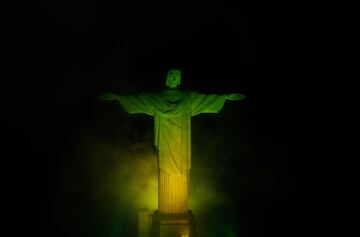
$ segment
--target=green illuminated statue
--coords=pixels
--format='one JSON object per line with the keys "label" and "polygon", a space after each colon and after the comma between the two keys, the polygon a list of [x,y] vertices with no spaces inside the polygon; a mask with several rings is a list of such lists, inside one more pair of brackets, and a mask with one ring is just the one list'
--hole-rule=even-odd
{"label": "green illuminated statue", "polygon": [[188,194],[191,164],[191,117],[203,113],[218,113],[222,108],[226,100],[242,100],[246,96],[239,94],[228,94],[224,95],[204,94],[188,91],[182,91],[178,88],[181,81],[181,72],[178,70],[170,70],[167,75],[166,82],[167,89],[161,92],[156,92],[143,93],[135,95],[117,95],[110,93],[101,94],[100,99],[109,101],[114,100],[118,101],[125,110],[130,114],[137,113],[143,113],[154,117],[154,143],[158,152],[159,174],[159,213],[186,213],[188,210]]}

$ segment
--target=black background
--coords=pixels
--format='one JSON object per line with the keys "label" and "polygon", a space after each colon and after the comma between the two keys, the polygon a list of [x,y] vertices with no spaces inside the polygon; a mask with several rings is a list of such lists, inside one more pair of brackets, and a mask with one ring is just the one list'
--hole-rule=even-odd
{"label": "black background", "polygon": [[[315,58],[308,54],[311,43],[312,33],[305,33],[302,24],[306,19],[300,17],[293,6],[286,12],[274,6],[270,8],[255,6],[226,7],[212,4],[198,8],[172,4],[160,8],[148,4],[110,3],[82,2],[40,2],[16,3],[15,12],[11,19],[10,52],[9,61],[14,65],[3,89],[5,99],[4,111],[6,144],[5,185],[10,188],[6,194],[9,201],[4,203],[9,211],[7,218],[11,221],[12,231],[47,236],[60,236],[64,232],[77,236],[82,235],[71,232],[71,225],[60,224],[54,210],[62,195],[57,187],[61,181],[62,173],[66,172],[64,156],[72,147],[73,137],[86,123],[98,119],[99,113],[113,109],[96,98],[103,92],[131,93],[161,89],[166,70],[173,67],[182,68],[184,89],[218,93],[240,92],[248,97],[239,108],[234,104],[225,105],[223,116],[228,119],[235,113],[234,118],[240,118],[245,113],[250,142],[256,151],[251,158],[251,164],[255,167],[271,167],[276,176],[270,200],[263,200],[260,193],[253,192],[249,202],[236,207],[248,227],[247,236],[291,235],[296,236],[312,225],[307,211],[312,204],[312,191],[303,187],[310,175],[304,168],[311,166],[310,157],[303,156],[309,145],[307,140],[311,117],[308,100],[311,94],[311,80],[308,75]],[[141,130],[141,122],[132,126]],[[250,164],[239,162],[238,166]]]}

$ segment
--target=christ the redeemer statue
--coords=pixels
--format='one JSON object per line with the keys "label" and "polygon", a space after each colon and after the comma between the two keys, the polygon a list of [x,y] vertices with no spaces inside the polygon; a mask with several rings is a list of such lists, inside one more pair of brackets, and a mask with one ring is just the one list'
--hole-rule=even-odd
{"label": "christ the redeemer statue", "polygon": [[143,113],[154,117],[154,133],[155,137],[154,142],[155,147],[158,152],[159,184],[158,208],[160,213],[173,214],[180,214],[188,212],[188,199],[191,162],[191,117],[203,113],[218,113],[222,108],[226,100],[243,100],[245,96],[237,93],[223,95],[205,94],[189,91],[182,91],[178,89],[181,81],[181,74],[180,70],[170,70],[167,75],[166,82],[167,89],[161,92],[156,92],[143,93],[135,95],[117,95],[110,93],[101,94],[100,99],[111,101],[112,100],[118,101],[128,114],[139,113]]}

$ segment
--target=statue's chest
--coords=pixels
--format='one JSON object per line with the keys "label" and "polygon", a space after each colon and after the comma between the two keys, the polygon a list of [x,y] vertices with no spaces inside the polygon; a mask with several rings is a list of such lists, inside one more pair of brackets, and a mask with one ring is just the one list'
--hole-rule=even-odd
{"label": "statue's chest", "polygon": [[163,92],[162,97],[162,105],[159,112],[162,116],[166,117],[170,116],[171,117],[182,117],[186,116],[188,108],[187,98],[186,93],[183,92],[183,93],[177,90],[168,90]]}
{"label": "statue's chest", "polygon": [[163,94],[163,98],[164,102],[172,104],[180,104],[182,101],[182,93],[180,91],[176,90],[165,90]]}

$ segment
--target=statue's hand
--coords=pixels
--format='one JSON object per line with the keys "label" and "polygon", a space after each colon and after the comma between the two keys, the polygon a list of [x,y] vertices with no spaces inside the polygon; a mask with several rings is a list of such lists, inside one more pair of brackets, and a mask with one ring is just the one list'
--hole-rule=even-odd
{"label": "statue's hand", "polygon": [[228,94],[227,97],[228,100],[234,100],[232,101],[242,100],[246,98],[246,96],[238,93],[233,93],[235,94]]}
{"label": "statue's hand", "polygon": [[99,99],[109,101],[118,99],[117,98],[117,96],[111,93],[105,93],[103,94],[102,94],[98,97]]}

